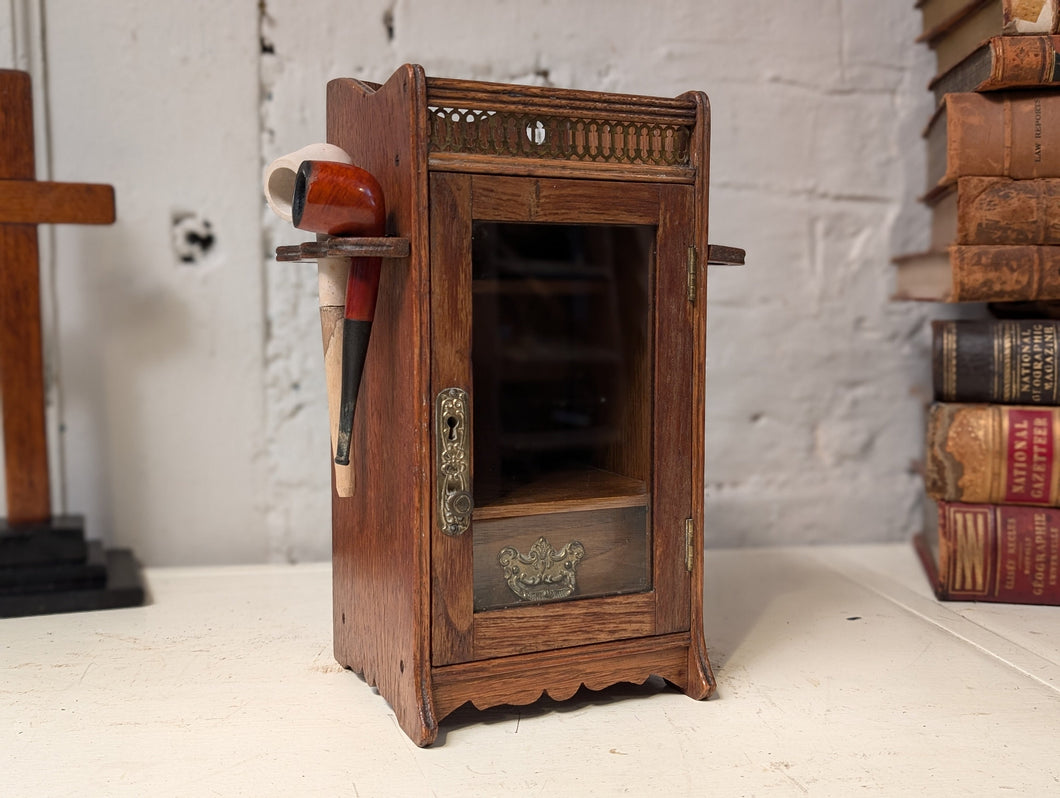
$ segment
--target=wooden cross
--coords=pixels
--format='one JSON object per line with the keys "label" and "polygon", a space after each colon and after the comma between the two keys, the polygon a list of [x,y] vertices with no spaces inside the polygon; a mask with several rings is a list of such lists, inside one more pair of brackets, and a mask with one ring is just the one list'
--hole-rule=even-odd
{"label": "wooden cross", "polygon": [[0,69],[0,402],[2,409],[8,524],[40,523],[52,518],[46,436],[37,229],[36,224],[49,223],[110,224],[115,220],[114,191],[110,185],[45,182],[35,181],[31,84],[28,73]]}

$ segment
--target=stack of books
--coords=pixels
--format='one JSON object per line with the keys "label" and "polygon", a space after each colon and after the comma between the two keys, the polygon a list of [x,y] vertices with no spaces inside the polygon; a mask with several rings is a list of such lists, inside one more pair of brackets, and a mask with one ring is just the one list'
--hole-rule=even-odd
{"label": "stack of books", "polygon": [[1060,0],[920,0],[925,41],[937,55],[937,73],[930,85],[938,104],[926,128],[928,186],[923,200],[933,215],[930,251],[897,258],[897,299],[988,303],[993,319],[932,322],[934,401],[928,413],[924,475],[930,522],[914,541],[939,599],[1060,604],[1060,323],[1060,121]]}

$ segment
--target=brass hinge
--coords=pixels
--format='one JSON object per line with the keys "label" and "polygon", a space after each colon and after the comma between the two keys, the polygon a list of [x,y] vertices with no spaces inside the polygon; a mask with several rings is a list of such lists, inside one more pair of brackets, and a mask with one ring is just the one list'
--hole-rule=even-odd
{"label": "brass hinge", "polygon": [[687,269],[687,297],[688,301],[693,303],[696,301],[697,287],[697,253],[694,245],[688,246]]}
{"label": "brass hinge", "polygon": [[685,563],[687,571],[690,572],[693,570],[694,556],[694,520],[690,517],[685,519]]}

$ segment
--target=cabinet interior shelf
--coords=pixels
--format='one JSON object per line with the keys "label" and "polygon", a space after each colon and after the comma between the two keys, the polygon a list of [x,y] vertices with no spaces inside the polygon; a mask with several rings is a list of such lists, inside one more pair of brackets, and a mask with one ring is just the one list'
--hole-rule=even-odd
{"label": "cabinet interior shelf", "polygon": [[597,468],[587,468],[554,472],[522,484],[501,496],[484,502],[475,508],[473,514],[474,520],[482,520],[542,514],[643,506],[648,506],[649,495],[644,481]]}

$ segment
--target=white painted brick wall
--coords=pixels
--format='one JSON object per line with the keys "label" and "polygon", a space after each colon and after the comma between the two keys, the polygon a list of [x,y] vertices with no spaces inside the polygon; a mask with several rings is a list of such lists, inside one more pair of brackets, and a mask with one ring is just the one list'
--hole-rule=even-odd
{"label": "white painted brick wall", "polygon": [[[324,84],[338,75],[382,81],[403,62],[422,63],[429,74],[671,96],[693,88],[709,93],[713,117],[710,239],[747,249],[748,267],[711,271],[708,298],[707,535],[709,546],[905,538],[913,529],[920,486],[909,465],[921,448],[921,400],[910,391],[927,373],[924,321],[935,309],[892,304],[890,256],[927,243],[927,217],[914,200],[923,187],[923,149],[918,135],[929,111],[930,54],[913,43],[920,21],[911,4],[862,0],[702,0],[518,2],[395,0],[144,4],[117,0],[45,0],[43,24],[52,179],[112,182],[117,188],[119,221],[113,228],[56,228],[53,274],[59,321],[51,331],[58,411],[65,430],[55,447],[61,487],[56,503],[87,516],[95,532],[156,564],[326,558],[330,552],[328,451],[314,269],[271,262],[273,246],[301,239],[266,210],[260,196],[260,170],[270,159],[324,136]],[[180,263],[170,242],[172,217],[185,213],[210,221],[216,244],[193,264]],[[13,65],[20,45],[12,20],[33,2],[0,3],[0,58]]]}

